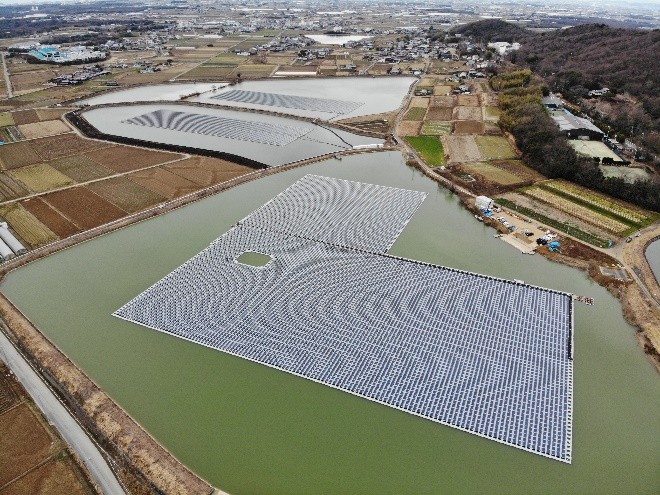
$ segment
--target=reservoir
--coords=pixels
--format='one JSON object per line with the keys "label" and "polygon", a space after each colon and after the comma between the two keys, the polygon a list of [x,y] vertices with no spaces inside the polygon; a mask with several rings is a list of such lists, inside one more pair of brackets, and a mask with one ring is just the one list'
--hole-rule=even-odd
{"label": "reservoir", "polygon": [[[324,161],[252,181],[196,203],[51,256],[9,274],[0,289],[81,368],[173,454],[209,482],[230,494],[443,493],[654,493],[657,487],[655,468],[660,460],[660,379],[635,340],[634,328],[624,322],[619,302],[580,271],[533,256],[524,256],[497,238],[460,205],[456,197],[406,164],[399,152],[380,152]],[[230,227],[308,173],[429,193],[391,249],[390,254],[596,298],[594,306],[575,304],[573,463],[569,465],[480,438],[283,372],[114,318],[111,313],[205,248]]]}
{"label": "reservoir", "polygon": [[656,240],[647,247],[645,255],[650,266],[655,276],[656,280],[660,281],[660,240]]}

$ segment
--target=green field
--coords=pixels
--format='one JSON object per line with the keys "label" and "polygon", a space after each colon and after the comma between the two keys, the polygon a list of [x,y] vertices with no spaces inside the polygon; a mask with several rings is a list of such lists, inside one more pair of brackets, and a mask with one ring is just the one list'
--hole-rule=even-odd
{"label": "green field", "polygon": [[11,113],[0,113],[0,127],[10,126],[14,126],[15,124],[12,116]]}
{"label": "green field", "polygon": [[427,108],[415,107],[411,107],[406,113],[403,120],[416,121],[422,121],[426,113]]}
{"label": "green field", "polygon": [[513,159],[517,158],[508,140],[504,137],[494,136],[475,136],[475,140],[480,151],[485,159]]}
{"label": "green field", "polygon": [[446,164],[445,159],[443,146],[439,138],[431,136],[410,136],[405,138],[407,142],[411,145],[428,165],[435,167]]}
{"label": "green field", "polygon": [[426,135],[447,135],[451,133],[452,123],[445,121],[425,121],[422,129],[421,134]]}

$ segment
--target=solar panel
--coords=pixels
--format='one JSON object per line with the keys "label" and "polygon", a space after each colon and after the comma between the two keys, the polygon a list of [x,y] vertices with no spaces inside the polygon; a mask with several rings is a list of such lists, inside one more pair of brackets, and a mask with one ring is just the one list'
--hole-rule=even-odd
{"label": "solar panel", "polygon": [[[572,415],[572,360],[569,355],[572,326],[572,295],[354,248],[274,230],[260,210],[218,239],[209,247],[113,313],[120,318],[312,380],[444,424],[535,453],[567,462],[571,461]],[[336,180],[307,175],[299,186],[277,197],[283,203],[311,184],[334,184]],[[238,262],[244,252],[266,253],[272,260],[261,268]],[[370,187],[355,182],[346,201]],[[340,222],[335,220],[330,227],[338,229]]]}
{"label": "solar panel", "polygon": [[356,102],[341,100],[299,96],[241,90],[233,90],[221,93],[212,97],[214,99],[237,102],[262,105],[324,112],[336,114],[344,114],[352,112],[364,104],[361,102]]}
{"label": "solar panel", "polygon": [[218,117],[210,115],[160,109],[143,115],[124,120],[123,123],[180,131],[272,145],[283,146],[290,143],[312,131],[313,127],[298,127],[269,123]]}

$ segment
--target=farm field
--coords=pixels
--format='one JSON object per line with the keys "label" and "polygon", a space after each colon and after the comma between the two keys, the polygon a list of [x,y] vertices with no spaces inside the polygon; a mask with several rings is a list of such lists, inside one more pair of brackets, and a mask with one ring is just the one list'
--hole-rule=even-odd
{"label": "farm field", "polygon": [[41,161],[41,159],[35,151],[30,143],[24,142],[15,142],[17,143],[8,144],[0,146],[0,166],[5,170],[9,170],[24,166],[35,164]]}
{"label": "farm field", "polygon": [[18,111],[11,114],[16,125],[32,124],[40,121],[41,119],[38,114],[36,110],[21,110],[23,111]]}
{"label": "farm field", "polygon": [[431,106],[445,107],[452,108],[456,105],[458,100],[456,96],[451,95],[449,96],[437,96],[433,97]]}
{"label": "farm field", "polygon": [[34,409],[26,399],[26,392],[13,378],[4,376],[8,371],[4,363],[0,362],[0,486],[2,495],[21,495],[28,494],[43,495],[55,493],[64,493],[72,495],[90,495],[94,493],[78,468],[73,462],[65,444],[47,424],[39,412]]}
{"label": "farm field", "polygon": [[494,160],[487,163],[493,166],[505,171],[520,178],[522,182],[535,182],[547,179],[543,175],[527,166],[520,160]]}
{"label": "farm field", "polygon": [[412,121],[421,121],[423,120],[427,110],[426,108],[412,107],[406,113],[403,118],[403,120]]}
{"label": "farm field", "polygon": [[660,213],[648,212],[640,208],[620,202],[580,187],[562,180],[544,182],[540,187],[579,203],[610,216],[615,216],[632,225],[631,226],[640,228],[651,223],[660,217]]}
{"label": "farm field", "polygon": [[497,121],[499,118],[501,114],[501,110],[499,108],[495,107],[484,106],[483,109],[483,116],[484,120],[486,120]]}
{"label": "farm field", "polygon": [[465,106],[478,107],[480,106],[479,97],[476,95],[469,95],[461,94],[457,96],[457,106]]}
{"label": "farm field", "polygon": [[446,146],[446,150],[449,157],[449,163],[463,163],[483,160],[474,136],[467,135],[463,136],[459,135],[442,136]]}
{"label": "farm field", "polygon": [[477,174],[483,176],[488,180],[503,185],[510,185],[519,184],[523,182],[521,178],[500,168],[494,166],[488,163],[480,162],[475,162],[462,165],[464,171],[473,175]]}
{"label": "farm field", "polygon": [[98,195],[102,198],[129,213],[132,213],[146,209],[159,203],[166,199],[155,193],[124,177],[117,177],[93,183],[85,186],[90,190]]}
{"label": "farm field", "polygon": [[0,173],[0,202],[2,202],[22,197],[30,193],[29,192],[24,184],[5,173]]}
{"label": "farm field", "polygon": [[82,155],[73,155],[46,162],[50,166],[67,176],[77,183],[100,179],[115,174],[116,172],[97,163],[86,156]]}
{"label": "farm field", "polygon": [[221,79],[227,77],[234,71],[235,67],[197,67],[177,77],[177,80],[186,80],[209,79]]}
{"label": "farm field", "polygon": [[526,195],[546,203],[564,212],[581,219],[593,225],[604,228],[613,233],[620,234],[627,230],[629,226],[622,222],[606,216],[591,209],[571,201],[559,195],[539,187],[533,187],[523,191]]}
{"label": "farm field", "polygon": [[29,212],[23,208],[20,204],[13,203],[8,205],[0,206],[0,216],[6,220],[19,237],[23,239],[28,246],[33,248],[50,243],[58,239],[54,233],[40,222]]}
{"label": "farm field", "polygon": [[431,136],[411,136],[406,138],[410,145],[415,149],[428,165],[435,167],[440,166],[445,164],[445,159],[443,145],[439,138]]}
{"label": "farm field", "polygon": [[426,120],[435,121],[448,121],[452,120],[453,111],[451,107],[432,106],[428,110],[426,117]]}
{"label": "farm field", "polygon": [[478,121],[482,120],[482,111],[480,107],[460,106],[454,107],[454,111],[453,120],[459,120]]}
{"label": "farm field", "polygon": [[411,100],[410,106],[412,107],[427,108],[429,105],[430,100],[429,98],[419,97],[413,97]]}
{"label": "farm field", "polygon": [[454,121],[454,125],[453,134],[458,135],[467,135],[482,134],[484,131],[484,126],[483,122],[479,121],[472,121],[458,120]]}
{"label": "farm field", "polygon": [[200,186],[184,178],[174,174],[162,168],[157,167],[141,171],[132,173],[127,176],[130,179],[155,193],[170,199],[174,199],[185,195],[200,189]]}
{"label": "farm field", "polygon": [[37,139],[30,141],[30,145],[44,161],[48,161],[70,155],[78,154],[97,149],[104,148],[111,146],[109,143],[81,138],[72,133],[57,136]]}
{"label": "farm field", "polygon": [[415,136],[419,135],[423,122],[421,121],[400,121],[397,127],[397,133],[401,136]]}
{"label": "farm field", "polygon": [[39,198],[31,198],[20,203],[22,207],[34,216],[38,220],[56,235],[62,238],[70,236],[81,230],[59,213]]}
{"label": "farm field", "polygon": [[15,123],[13,119],[12,114],[8,112],[4,112],[6,113],[0,113],[0,127],[11,126],[15,125]]}
{"label": "farm field", "polygon": [[66,124],[60,120],[51,120],[49,121],[42,121],[18,126],[22,134],[28,139],[30,139],[59,134],[71,132],[71,128]]}
{"label": "farm field", "polygon": [[451,133],[452,127],[452,122],[443,121],[425,120],[421,132],[422,135],[447,135]]}
{"label": "farm field", "polygon": [[169,171],[201,186],[206,187],[216,184],[244,175],[253,171],[251,168],[214,158],[206,157],[192,157],[190,159],[163,166]]}
{"label": "farm field", "polygon": [[126,212],[105,200],[96,194],[81,186],[46,194],[42,198],[46,203],[60,212],[75,225],[82,230],[87,230],[125,216]]}
{"label": "farm field", "polygon": [[476,136],[475,139],[478,146],[485,159],[513,159],[517,158],[509,142],[505,137],[493,136]]}
{"label": "farm field", "polygon": [[434,88],[434,95],[436,95],[440,96],[445,95],[452,92],[452,88],[451,86],[443,85],[436,85]]}
{"label": "farm field", "polygon": [[71,185],[75,182],[74,181],[54,168],[46,164],[40,164],[24,167],[12,170],[9,174],[27,186],[32,192],[37,193],[43,192]]}
{"label": "farm field", "polygon": [[172,161],[184,158],[182,154],[158,151],[128,146],[110,145],[107,147],[85,153],[85,156],[94,162],[102,166],[112,170],[116,173],[123,173]]}

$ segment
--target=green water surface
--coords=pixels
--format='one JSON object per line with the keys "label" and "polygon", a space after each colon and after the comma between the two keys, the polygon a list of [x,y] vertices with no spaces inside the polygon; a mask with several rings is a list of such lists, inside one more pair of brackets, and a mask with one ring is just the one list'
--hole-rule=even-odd
{"label": "green water surface", "polygon": [[[318,163],[249,182],[218,195],[35,262],[10,274],[0,289],[69,356],[170,451],[209,482],[232,494],[390,494],[528,493],[627,494],[658,493],[660,456],[660,379],[634,339],[634,328],[624,322],[618,301],[576,269],[552,263],[539,256],[526,256],[493,236],[493,231],[475,221],[450,193],[405,164],[399,152],[358,155]],[[573,462],[569,465],[484,439],[267,367],[114,318],[111,313],[197,253],[238,221],[307,173],[426,191],[430,194],[393,247],[392,254],[594,297],[596,305],[589,307],[576,303]]]}

